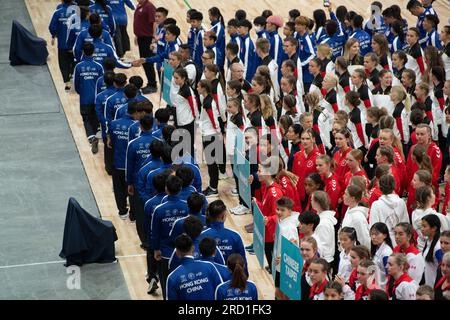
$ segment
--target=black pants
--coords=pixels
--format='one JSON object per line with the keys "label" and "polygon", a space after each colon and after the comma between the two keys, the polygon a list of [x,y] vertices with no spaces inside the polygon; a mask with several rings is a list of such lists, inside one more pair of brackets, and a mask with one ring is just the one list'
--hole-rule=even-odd
{"label": "black pants", "polygon": [[141,200],[136,189],[135,190],[134,195],[130,197],[130,204],[131,210],[129,210],[134,212],[134,217],[136,221],[136,229],[140,240],[142,244],[146,247],[148,247],[148,239],[144,223],[144,205]]}
{"label": "black pants", "polygon": [[[195,135],[195,120],[192,121],[192,122],[186,125],[181,126],[179,125],[176,126],[177,129],[183,129],[187,130],[190,137],[190,153],[194,160],[195,158],[195,148],[194,150],[195,143],[195,139],[194,141]],[[184,142],[182,138],[180,142]],[[182,156],[184,155],[179,155]]]}
{"label": "black pants", "polygon": [[158,271],[161,288],[163,295],[163,299],[166,300],[166,292],[167,278],[169,274],[169,269],[168,265],[169,263],[169,259],[164,258],[160,258],[162,259],[158,262]]}
{"label": "black pants", "polygon": [[269,269],[270,270],[273,272],[275,271],[271,270],[272,265],[273,253],[274,246],[274,242],[269,242],[271,243],[265,242],[265,248],[264,248],[267,261],[268,261]]}
{"label": "black pants", "polygon": [[80,112],[82,117],[86,135],[89,139],[96,135],[97,132],[99,127],[99,121],[98,121],[95,109],[95,104],[89,104],[87,105],[80,105]]}
{"label": "black pants", "polygon": [[62,49],[58,49],[58,60],[59,66],[63,79],[64,83],[69,82],[70,80],[70,76],[73,72],[75,66],[73,53],[68,50]]}
{"label": "black pants", "polygon": [[203,137],[203,147],[205,154],[205,158],[208,170],[208,174],[210,179],[209,186],[212,188],[217,190],[218,185],[219,173],[219,167],[221,162],[223,162],[222,156],[215,151],[217,151],[220,153],[221,150],[217,150],[217,148],[222,149],[223,141],[221,137],[221,133],[216,135]]}
{"label": "black pants", "polygon": [[[150,46],[152,42],[152,37],[138,37],[137,39],[139,50],[139,54],[141,58],[145,58],[150,57],[154,55],[150,48]],[[147,77],[148,85],[152,87],[156,87],[155,69],[153,63],[144,63],[143,65],[146,76]]]}
{"label": "black pants", "polygon": [[117,25],[116,27],[116,31],[114,37],[114,41],[117,55],[121,58],[122,57],[123,57],[126,52],[130,50],[130,40],[127,31],[127,25]]}
{"label": "black pants", "polygon": [[107,138],[103,139],[104,147],[104,157],[105,171],[109,174],[107,175],[112,175],[113,169],[113,148],[109,148],[107,145]]}
{"label": "black pants", "polygon": [[158,265],[158,264],[154,257],[154,252],[153,248],[151,244],[150,243],[146,250],[147,256],[147,280],[149,283],[151,279],[157,279]]}
{"label": "black pants", "polygon": [[119,215],[124,215],[128,212],[127,205],[127,196],[128,196],[126,180],[125,179],[125,170],[122,170],[114,168],[113,171],[112,178],[113,184],[113,188],[116,204],[119,211]]}

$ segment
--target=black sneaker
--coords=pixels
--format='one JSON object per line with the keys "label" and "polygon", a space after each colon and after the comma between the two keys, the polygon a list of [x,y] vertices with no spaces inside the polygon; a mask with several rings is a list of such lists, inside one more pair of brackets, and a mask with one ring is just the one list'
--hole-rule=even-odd
{"label": "black sneaker", "polygon": [[141,90],[143,94],[150,94],[155,93],[157,92],[157,88],[152,86],[148,86],[148,85],[145,87],[141,89],[143,90]]}
{"label": "black sneaker", "polygon": [[152,295],[156,293],[156,291],[159,287],[157,283],[157,279],[153,278],[152,278],[149,283],[148,289],[147,292],[148,294]]}
{"label": "black sneaker", "polygon": [[207,187],[208,188],[204,190],[203,193],[205,196],[206,197],[214,197],[218,196],[218,191],[216,190],[211,189],[213,188]]}
{"label": "black sneaker", "polygon": [[97,154],[98,152],[98,147],[99,139],[95,137],[91,139],[91,150],[93,154]]}

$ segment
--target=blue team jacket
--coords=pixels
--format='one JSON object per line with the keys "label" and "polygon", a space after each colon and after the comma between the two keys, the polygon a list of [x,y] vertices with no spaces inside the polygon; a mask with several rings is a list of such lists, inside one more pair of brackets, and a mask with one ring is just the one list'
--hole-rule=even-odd
{"label": "blue team jacket", "polygon": [[240,49],[239,58],[244,65],[245,69],[245,73],[244,77],[246,81],[251,81],[256,70],[255,65],[256,62],[255,49],[253,42],[248,34],[240,37],[241,41],[241,45]]}
{"label": "blue team jacket", "polygon": [[[125,69],[131,68],[131,64],[122,62],[118,57],[113,47],[103,42],[102,39],[95,39],[93,40],[94,50],[94,55],[93,53],[94,60],[102,64],[103,66],[104,60],[108,57],[114,59],[116,66],[116,67],[120,68]],[[84,59],[84,55],[82,55],[81,59],[83,60]]]}
{"label": "blue team jacket", "polygon": [[155,189],[153,185],[153,177],[159,174],[172,167],[172,164],[162,164],[161,166],[149,172],[147,176],[145,181],[144,194],[145,200],[154,195],[155,191]]}
{"label": "blue team jacket", "polygon": [[213,222],[208,229],[204,230],[199,237],[199,241],[200,240],[206,237],[211,237],[217,240],[217,244],[223,255],[225,262],[231,254],[236,253],[240,254],[244,259],[246,261],[245,251],[244,247],[243,242],[240,235],[235,231],[224,227],[224,222]]}
{"label": "blue team jacket", "polygon": [[114,168],[121,170],[125,170],[126,154],[128,143],[128,136],[129,128],[135,121],[131,116],[127,114],[126,116],[120,119],[114,120],[108,124],[109,128],[108,133],[110,136],[114,152],[114,160],[113,162]]}
{"label": "blue team jacket", "polygon": [[72,48],[67,45],[68,31],[68,20],[75,12],[75,6],[73,5],[62,4],[57,8],[53,14],[51,21],[49,25],[49,31],[53,37],[57,37],[58,49],[69,50]]}
{"label": "blue team jacket", "polygon": [[112,10],[112,14],[114,18],[115,22],[117,26],[122,26],[127,25],[127,15],[125,5],[127,5],[131,10],[135,10],[135,6],[131,0],[109,0],[108,3]]}
{"label": "blue team jacket", "polygon": [[[93,43],[93,38],[90,34],[88,29],[84,30],[82,30],[78,35],[75,42],[73,49],[74,56],[77,61],[81,61],[83,54],[82,49],[83,51],[83,45],[86,43]],[[115,48],[114,47],[111,36],[110,35],[107,30],[103,30],[102,33],[101,40],[106,44],[107,44],[113,48]]]}
{"label": "blue team jacket", "polygon": [[[201,195],[201,190],[197,190],[193,185],[190,185],[182,189],[178,195],[180,198],[181,199],[187,202],[187,200],[191,194],[195,192],[199,192]],[[201,213],[202,215],[206,215],[206,211],[208,204],[207,198],[202,195],[203,196],[204,204]],[[167,201],[165,200],[167,199],[163,199],[163,202]]]}
{"label": "blue team jacket", "polygon": [[258,295],[257,288],[254,282],[248,280],[246,288],[243,292],[240,289],[231,287],[231,282],[230,280],[223,283],[216,288],[215,296],[215,300],[247,300],[258,301]]}
{"label": "blue team jacket", "polygon": [[[177,268],[181,263],[181,259],[176,255],[176,249],[174,249],[170,258],[169,263],[169,272],[171,272]],[[215,263],[219,265],[225,266],[225,263],[222,255],[217,246],[216,249],[216,255],[213,257],[211,257],[212,263]],[[200,241],[198,237],[195,239],[193,239],[194,251],[193,256],[195,260],[201,260],[202,258],[199,251],[199,245]],[[218,269],[219,273],[221,272]]]}
{"label": "blue team jacket", "polygon": [[162,258],[170,259],[170,257],[174,248],[170,240],[169,234],[174,222],[178,219],[187,215],[189,210],[186,202],[180,199],[175,195],[170,195],[167,202],[161,204],[154,208],[151,225],[152,231],[152,241],[154,250],[160,250]]}
{"label": "blue team jacket", "polygon": [[[105,139],[106,137],[106,123],[104,115],[105,106],[107,99],[111,96],[117,91],[116,87],[112,86],[108,87],[110,88],[107,88],[96,95],[95,102],[96,107],[95,108],[97,116],[98,119],[101,125],[102,134],[102,138]],[[98,80],[97,83],[98,85]]]}
{"label": "blue team jacket", "polygon": [[80,105],[95,104],[95,100],[96,82],[99,77],[103,75],[103,69],[102,65],[94,61],[92,57],[86,57],[86,59],[75,66],[74,75],[74,83],[75,91],[79,94],[80,98]]}
{"label": "blue team jacket", "polygon": [[139,137],[135,139],[130,141],[128,145],[126,161],[126,181],[128,185],[133,185],[135,184],[138,172],[142,165],[145,159],[149,156],[150,152],[149,148],[152,141],[155,139],[150,131],[142,131]]}
{"label": "blue team jacket", "polygon": [[189,155],[185,155],[187,156],[180,157],[176,159],[173,163],[179,165],[179,164],[183,164],[188,166],[193,170],[194,174],[194,180],[192,184],[197,191],[201,193],[202,187],[202,178],[200,170],[198,165],[195,160]]}
{"label": "blue team jacket", "polygon": [[349,38],[354,38],[358,40],[360,45],[360,52],[362,56],[372,51],[371,46],[371,38],[369,34],[365,31],[361,29],[356,29]]}
{"label": "blue team jacket", "polygon": [[204,31],[201,27],[200,29],[195,29],[194,34],[193,50],[192,56],[193,54],[193,60],[197,66],[201,69],[203,69],[203,65],[202,60],[201,58],[204,51],[203,40]]}
{"label": "blue team jacket", "polygon": [[111,35],[114,35],[116,27],[116,24],[113,15],[112,9],[108,4],[107,7],[107,11],[105,11],[101,5],[97,3],[96,3],[88,7],[90,11],[90,12],[99,14],[99,15],[106,24]]}
{"label": "blue team jacket", "polygon": [[[175,221],[173,225],[169,235],[171,239],[172,242],[174,242],[176,238],[184,232],[184,222],[188,216],[192,216],[198,218],[202,223],[204,229],[206,229],[206,217],[203,213],[199,212],[193,213],[195,212],[189,211],[189,215],[185,217],[179,219]],[[165,202],[164,197],[161,201],[161,204]]]}
{"label": "blue team jacket", "polygon": [[225,37],[225,28],[223,24],[219,21],[216,21],[211,23],[212,27],[211,28],[212,31],[214,31],[217,37],[216,44],[217,49],[221,54],[221,59],[223,59],[219,61],[222,66],[224,65],[225,57],[226,38]]}
{"label": "blue team jacket", "polygon": [[153,136],[159,140],[163,141],[162,131],[167,125],[167,123],[160,123],[156,124],[157,121],[155,121],[153,128],[153,133],[152,131]]}
{"label": "blue team jacket", "polygon": [[115,111],[128,101],[127,97],[126,97],[124,92],[124,88],[117,88],[117,89],[116,93],[115,93],[108,98],[105,104],[104,117],[106,124],[108,127],[108,123],[112,121],[114,119]]}
{"label": "blue team jacket", "polygon": [[139,171],[138,172],[137,179],[135,185],[135,189],[137,189],[137,191],[143,203],[146,203],[148,199],[149,201],[150,196],[147,196],[145,190],[146,179],[148,174],[152,171],[162,166],[163,164],[162,160],[160,158],[156,158],[156,159],[150,154],[144,161],[143,165]]}
{"label": "blue team jacket", "polygon": [[283,41],[279,34],[278,35],[278,31],[272,31],[274,32],[269,32],[269,36],[270,46],[269,55],[274,59],[277,64],[279,68],[279,70],[281,70],[281,66],[283,61],[284,61]]}
{"label": "blue team jacket", "polygon": [[166,43],[164,50],[160,53],[156,55],[150,57],[146,57],[145,59],[147,63],[162,63],[165,59],[169,59],[169,55],[171,52],[178,51],[179,46],[177,40],[173,41],[171,41]]}
{"label": "blue team jacket", "polygon": [[221,276],[223,281],[227,281],[231,279],[231,275],[232,276],[230,271],[224,264],[218,263],[215,261],[215,257],[206,257],[202,256],[200,257],[201,261],[206,261],[212,263],[216,268]]}
{"label": "blue team jacket", "polygon": [[[148,239],[152,239],[152,234],[151,223],[154,210],[159,204],[160,206],[162,199],[167,195],[164,193],[160,193],[150,198],[146,203],[145,201],[144,210],[144,227],[148,236]],[[153,242],[149,241],[149,245]]]}
{"label": "blue team jacket", "polygon": [[333,49],[332,53],[332,61],[334,62],[336,58],[342,55],[346,39],[344,34],[342,32],[338,31],[331,37],[327,37],[321,42],[327,44]]}
{"label": "blue team jacket", "polygon": [[313,37],[307,33],[302,36],[297,33],[297,38],[299,42],[298,55],[300,59],[302,67],[303,79],[303,83],[312,83],[313,79],[314,79],[313,75],[309,71],[309,63],[315,56],[315,42]]}
{"label": "blue team jacket", "polygon": [[209,262],[193,260],[195,259],[191,256],[185,256],[182,260],[181,265],[171,273],[169,275],[167,279],[166,296],[168,300],[213,300],[216,287],[222,283],[221,277],[214,265]]}

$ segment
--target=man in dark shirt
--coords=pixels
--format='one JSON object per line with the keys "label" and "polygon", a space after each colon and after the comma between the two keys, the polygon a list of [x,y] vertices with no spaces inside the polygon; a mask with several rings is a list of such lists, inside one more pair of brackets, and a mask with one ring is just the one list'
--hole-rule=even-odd
{"label": "man in dark shirt", "polygon": [[[156,7],[148,0],[138,0],[138,4],[134,14],[134,31],[139,49],[139,54],[141,58],[153,56],[153,53],[150,47],[155,34],[156,25],[155,23]],[[141,90],[145,94],[153,93],[157,92],[156,83],[155,71],[153,63],[144,63],[143,65],[148,82],[147,86]]]}

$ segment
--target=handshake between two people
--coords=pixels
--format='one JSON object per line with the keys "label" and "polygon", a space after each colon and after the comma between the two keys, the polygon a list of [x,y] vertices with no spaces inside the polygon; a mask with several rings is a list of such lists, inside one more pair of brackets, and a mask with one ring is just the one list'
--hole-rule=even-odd
{"label": "handshake between two people", "polygon": [[132,67],[140,67],[146,62],[145,58],[141,58],[136,60],[135,60],[131,62]]}

